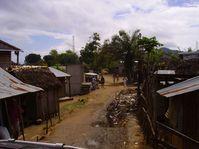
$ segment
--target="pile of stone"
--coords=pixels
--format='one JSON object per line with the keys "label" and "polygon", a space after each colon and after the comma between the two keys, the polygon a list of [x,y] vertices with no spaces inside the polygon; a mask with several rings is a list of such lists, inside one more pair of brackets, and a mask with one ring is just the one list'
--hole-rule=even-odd
{"label": "pile of stone", "polygon": [[136,106],[136,94],[135,90],[131,89],[125,89],[127,90],[123,90],[118,94],[117,94],[115,98],[107,108],[107,115],[106,113],[107,120],[109,124],[109,126],[113,127],[116,126],[124,126],[126,123],[126,119],[127,115],[131,113],[135,110]]}

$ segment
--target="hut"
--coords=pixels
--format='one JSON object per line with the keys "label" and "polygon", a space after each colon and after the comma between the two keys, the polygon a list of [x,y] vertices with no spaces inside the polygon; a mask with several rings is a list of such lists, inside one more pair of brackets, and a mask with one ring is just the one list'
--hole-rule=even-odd
{"label": "hut", "polygon": [[[50,71],[58,78],[61,84],[61,86],[59,90],[58,96],[60,97],[64,97],[67,96],[71,97],[71,86],[70,81],[71,75],[59,70],[52,67],[49,67]],[[68,92],[68,94],[66,93]],[[68,88],[68,91],[67,90]]]}
{"label": "hut", "polygon": [[169,101],[169,106],[167,111],[166,114],[167,117],[169,122],[167,126],[170,128],[174,129],[171,134],[171,138],[168,142],[177,148],[181,148],[185,149],[190,148],[194,149],[199,148],[199,116],[199,76],[196,77],[192,78],[173,85],[162,89],[157,91],[158,94],[163,97],[167,100]]}
{"label": "hut", "polygon": [[13,51],[16,55],[17,57],[17,64],[19,64],[19,53],[21,50],[21,49],[14,46],[4,41],[0,40],[0,67],[4,69],[5,69],[11,66],[12,63],[11,58],[11,54]]}
{"label": "hut", "polygon": [[[24,66],[22,67],[18,67],[12,68],[11,73],[16,77],[22,81],[29,84],[39,87],[40,87],[45,90],[43,91],[39,98],[42,100],[38,100],[37,107],[37,116],[41,118],[42,120],[51,118],[52,117],[56,115],[59,115],[58,91],[61,85],[60,81],[56,78],[54,74],[47,68],[49,67],[35,66]],[[31,96],[30,96],[26,98],[35,98]]]}
{"label": "hut", "polygon": [[[23,119],[23,115],[21,115],[25,112],[22,106],[22,101],[25,100],[26,100],[28,103],[30,99],[24,97],[27,95],[32,95],[36,96],[42,89],[38,87],[33,86],[28,84],[26,84],[16,78],[1,68],[0,69],[0,115],[0,123],[1,127],[6,127],[9,131],[12,137],[18,138],[16,137],[19,136],[15,133],[14,129],[13,129],[17,118],[18,120],[19,118],[19,122],[22,133],[23,135],[23,125],[24,127]],[[21,112],[16,108],[14,107],[19,107],[23,110]],[[28,113],[25,114],[27,114],[31,117],[32,116]],[[17,109],[16,111],[14,110]]]}
{"label": "hut", "polygon": [[[154,73],[147,76],[147,77],[143,82],[141,87],[137,87],[141,89],[141,90],[142,91],[138,90],[139,104],[139,122],[144,123],[143,128],[146,138],[147,141],[152,143],[152,140],[156,140],[158,141],[158,145],[164,145],[165,147],[165,140],[170,140],[168,136],[168,138],[166,138],[168,132],[166,132],[161,129],[159,129],[157,122],[168,126],[169,124],[168,113],[168,109],[170,105],[170,100],[169,100],[163,96],[155,92],[158,90],[168,87],[177,83],[182,82],[193,76],[192,75],[176,74],[176,71],[172,70],[159,70]],[[164,136],[164,138],[163,139],[160,137]],[[165,133],[160,133],[160,132],[164,132]]]}
{"label": "hut", "polygon": [[[72,76],[70,80],[71,84],[71,95],[79,95],[81,92],[81,85],[84,79],[84,69],[83,65],[79,64],[75,64],[71,65],[67,65],[66,68],[66,72],[70,74]],[[68,92],[68,89],[67,90]]]}

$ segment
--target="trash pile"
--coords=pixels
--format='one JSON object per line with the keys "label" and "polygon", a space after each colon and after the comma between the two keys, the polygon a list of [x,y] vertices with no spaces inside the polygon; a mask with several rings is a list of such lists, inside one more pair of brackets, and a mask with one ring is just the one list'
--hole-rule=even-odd
{"label": "trash pile", "polygon": [[125,89],[127,90],[123,90],[118,94],[117,94],[115,98],[107,108],[107,112],[106,117],[110,127],[119,126],[124,126],[126,123],[126,119],[127,115],[131,113],[135,110],[136,110],[136,94],[135,90],[131,89]]}

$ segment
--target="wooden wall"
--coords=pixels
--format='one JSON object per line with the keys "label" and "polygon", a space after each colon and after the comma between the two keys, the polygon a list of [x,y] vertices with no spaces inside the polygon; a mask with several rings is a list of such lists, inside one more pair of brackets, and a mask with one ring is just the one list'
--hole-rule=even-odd
{"label": "wooden wall", "polygon": [[[72,95],[76,95],[80,94],[81,90],[81,85],[84,80],[84,70],[83,65],[78,65],[79,64],[75,65],[67,65],[66,68],[66,72],[70,74],[72,76],[70,80],[71,84],[71,93]],[[67,93],[67,95],[69,90],[68,88],[66,89]]]}
{"label": "wooden wall", "polygon": [[[183,133],[184,133],[190,137],[196,140],[199,140],[199,91],[195,91],[195,92],[190,93],[183,96],[182,95],[183,103]],[[195,146],[195,145],[189,142],[185,142],[184,140],[184,149],[186,148],[190,148],[197,149],[199,148],[199,146]]]}
{"label": "wooden wall", "polygon": [[11,52],[9,51],[0,51],[0,67],[4,69],[10,66],[11,64]]}
{"label": "wooden wall", "polygon": [[58,93],[58,97],[60,98],[61,97],[65,97],[66,95],[66,85],[68,85],[66,82],[66,81],[65,77],[60,77],[62,78],[58,78],[61,83],[62,86],[59,88]]}

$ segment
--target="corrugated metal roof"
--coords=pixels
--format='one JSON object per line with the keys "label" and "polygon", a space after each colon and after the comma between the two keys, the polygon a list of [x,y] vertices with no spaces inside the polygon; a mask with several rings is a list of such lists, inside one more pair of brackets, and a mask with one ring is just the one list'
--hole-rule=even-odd
{"label": "corrugated metal roof", "polygon": [[85,73],[85,75],[95,76],[99,75],[97,73],[93,73],[89,72],[90,73]]}
{"label": "corrugated metal roof", "polygon": [[167,97],[171,97],[179,95],[190,92],[194,91],[199,90],[199,76],[192,78],[182,82],[176,84],[166,88],[161,89],[156,92],[163,96]]}
{"label": "corrugated metal roof", "polygon": [[153,73],[155,74],[166,75],[164,74],[168,75],[172,75],[175,74],[175,70],[159,70]]}
{"label": "corrugated metal roof", "polygon": [[11,75],[7,72],[1,68],[0,69],[0,99],[2,99],[18,95],[25,94],[31,92],[35,92],[43,90],[42,88],[37,87],[27,84],[24,83],[13,76]]}
{"label": "corrugated metal roof", "polygon": [[[21,49],[10,44],[2,40],[0,40],[0,49],[9,49],[13,51],[21,51]],[[2,47],[2,45],[3,45],[3,46]]]}
{"label": "corrugated metal roof", "polygon": [[52,67],[49,67],[50,71],[57,77],[71,77],[71,75],[56,69]]}

